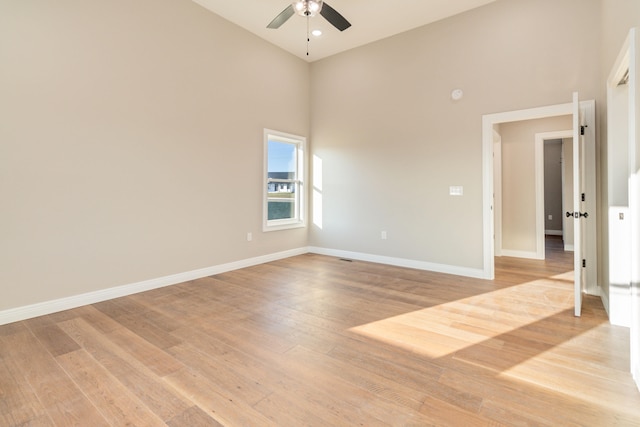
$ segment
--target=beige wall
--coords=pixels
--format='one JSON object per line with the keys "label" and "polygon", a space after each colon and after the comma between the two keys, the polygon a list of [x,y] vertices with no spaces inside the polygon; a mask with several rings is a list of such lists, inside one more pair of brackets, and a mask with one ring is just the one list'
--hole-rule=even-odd
{"label": "beige wall", "polygon": [[[630,26],[640,26],[640,1],[628,0],[500,0],[485,7],[314,63],[310,82],[308,65],[188,1],[17,0],[0,2],[0,196],[4,202],[0,214],[0,310],[158,277],[307,245],[358,251],[477,268],[482,266],[481,114],[569,102],[573,91],[579,89],[582,99],[597,99],[600,143],[600,201],[608,200],[604,81]],[[303,135],[308,132],[312,112],[311,150],[324,161],[323,227],[312,226],[309,241],[305,230],[260,234],[262,153],[261,134],[263,126]],[[602,227],[599,271],[606,275],[606,227]],[[464,197],[448,197],[449,185],[464,185]],[[455,103],[448,98],[453,88],[463,88],[466,97]],[[380,230],[388,230],[389,240],[380,241]],[[247,231],[254,231],[254,242],[246,242]]]}
{"label": "beige wall", "polygon": [[500,128],[500,132],[502,139],[502,250],[536,253],[536,215],[535,168],[535,133],[570,130],[572,126],[572,116],[561,116],[542,119],[503,123]]}
{"label": "beige wall", "polygon": [[[485,114],[570,102],[573,90],[580,90],[581,99],[595,99],[600,93],[598,47],[599,43],[600,5],[598,1],[568,0],[500,0],[487,6],[357,49],[312,64],[312,150],[323,162],[323,228],[312,227],[310,237],[311,245],[478,269],[482,269],[482,195],[481,116]],[[452,197],[447,193],[452,185],[464,186],[464,197]],[[453,88],[463,88],[465,95],[459,103],[449,99]],[[380,240],[380,230],[388,230],[388,240]]]}
{"label": "beige wall", "polygon": [[601,67],[603,79],[606,79],[625,40],[631,28],[640,26],[640,2],[637,0],[601,0],[602,34],[602,56]]}
{"label": "beige wall", "polygon": [[[0,1],[0,244],[0,310],[108,288],[305,246],[308,238],[306,229],[262,234],[261,230],[262,194],[262,131],[266,127],[306,136],[309,128],[309,65],[187,0],[120,0]],[[248,231],[253,231],[253,242],[245,241]]]}

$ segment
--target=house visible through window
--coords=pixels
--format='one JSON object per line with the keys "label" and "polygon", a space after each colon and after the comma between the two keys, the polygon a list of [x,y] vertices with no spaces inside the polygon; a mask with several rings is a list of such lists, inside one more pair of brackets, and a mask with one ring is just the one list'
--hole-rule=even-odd
{"label": "house visible through window", "polygon": [[264,230],[267,231],[304,226],[304,189],[303,185],[304,173],[304,160],[305,138],[269,130],[265,130],[264,136],[265,140],[265,165],[266,175],[264,207]]}

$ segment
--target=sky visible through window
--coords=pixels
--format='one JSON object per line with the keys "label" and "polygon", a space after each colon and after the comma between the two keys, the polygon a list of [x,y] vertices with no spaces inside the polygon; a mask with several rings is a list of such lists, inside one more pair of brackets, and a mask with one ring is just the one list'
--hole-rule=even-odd
{"label": "sky visible through window", "polygon": [[279,142],[270,140],[268,143],[268,172],[295,172],[296,163],[295,160],[295,152],[296,148],[295,144]]}

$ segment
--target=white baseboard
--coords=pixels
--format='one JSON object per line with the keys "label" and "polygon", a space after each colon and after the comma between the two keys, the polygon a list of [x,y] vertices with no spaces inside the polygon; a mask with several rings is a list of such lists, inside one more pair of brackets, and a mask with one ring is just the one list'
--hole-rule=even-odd
{"label": "white baseboard", "polygon": [[82,294],[0,311],[0,325],[6,324],[35,317],[53,313],[120,297],[176,284],[209,276],[273,261],[307,253],[309,249],[305,247],[261,256],[210,267],[167,276]]}
{"label": "white baseboard", "polygon": [[561,230],[545,230],[545,235],[561,236],[563,235],[563,231]]}
{"label": "white baseboard", "polygon": [[485,275],[483,270],[421,261],[317,247],[304,247],[295,249],[238,261],[195,270],[110,288],[9,309],[0,311],[0,325],[6,324],[35,317],[75,308],[129,295],[189,281],[209,276],[265,263],[311,252],[318,254],[417,269],[469,277],[484,279]]}
{"label": "white baseboard", "polygon": [[574,245],[572,244],[565,244],[564,247],[564,251],[569,251],[573,252],[574,250]]}
{"label": "white baseboard", "polygon": [[416,269],[462,276],[484,279],[485,275],[483,269],[477,269],[441,264],[378,255],[317,247],[309,247],[309,252],[317,254],[377,263]]}
{"label": "white baseboard", "polygon": [[536,252],[522,251],[514,250],[502,249],[501,254],[502,256],[522,258],[529,259],[543,259]]}

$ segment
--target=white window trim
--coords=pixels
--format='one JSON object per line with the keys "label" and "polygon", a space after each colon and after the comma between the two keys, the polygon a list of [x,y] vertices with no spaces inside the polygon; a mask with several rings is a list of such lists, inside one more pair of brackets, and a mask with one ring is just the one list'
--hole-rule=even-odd
{"label": "white window trim", "polygon": [[[307,150],[306,137],[286,133],[265,128],[263,134],[263,172],[262,176],[263,200],[263,232],[282,230],[305,227],[307,222],[307,210],[308,204],[306,195],[307,169]],[[298,199],[298,206],[299,211],[297,217],[292,219],[268,220],[268,192],[267,187],[268,165],[268,142],[270,138],[279,141],[296,144],[298,148],[297,155],[297,165],[299,190],[297,195]]]}

